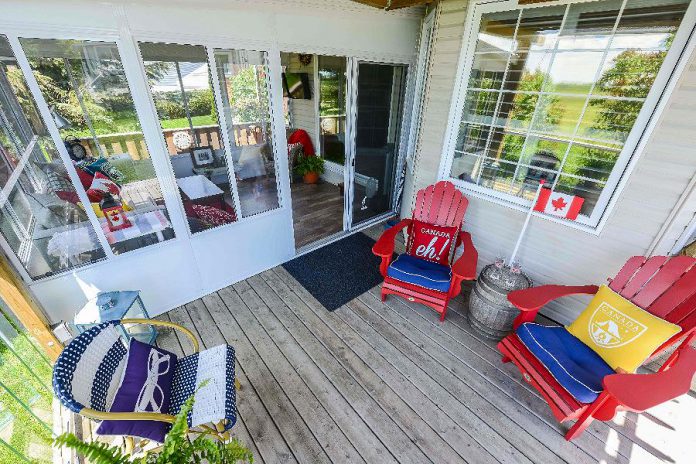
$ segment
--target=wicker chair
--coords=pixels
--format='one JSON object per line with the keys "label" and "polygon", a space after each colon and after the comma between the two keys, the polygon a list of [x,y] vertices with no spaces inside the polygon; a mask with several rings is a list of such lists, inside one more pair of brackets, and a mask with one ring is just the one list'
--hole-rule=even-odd
{"label": "wicker chair", "polygon": [[[234,365],[234,349],[226,344],[199,352],[198,342],[193,334],[185,328],[171,322],[143,319],[124,319],[119,321],[105,322],[91,328],[73,339],[64,349],[55,363],[53,373],[53,386],[55,395],[66,408],[82,416],[99,421],[106,420],[133,421],[152,421],[173,423],[184,402],[195,393],[196,397],[193,408],[188,417],[189,426],[195,431],[205,431],[224,439],[228,437],[228,431],[236,423],[236,388],[241,388],[235,378]],[[194,348],[193,354],[175,360],[170,404],[167,412],[109,412],[119,387],[126,364],[128,348],[121,325],[146,324],[169,327],[181,332],[189,338]],[[126,443],[133,447],[133,437],[127,437]],[[204,387],[199,389],[201,382],[208,381]]]}

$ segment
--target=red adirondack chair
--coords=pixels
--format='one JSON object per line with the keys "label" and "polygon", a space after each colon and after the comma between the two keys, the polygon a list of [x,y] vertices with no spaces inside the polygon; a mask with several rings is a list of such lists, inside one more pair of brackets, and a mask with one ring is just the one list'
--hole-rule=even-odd
{"label": "red adirondack chair", "polygon": [[[398,295],[411,301],[415,301],[431,307],[440,313],[440,321],[444,320],[449,301],[460,293],[462,280],[475,280],[478,254],[472,242],[470,234],[461,230],[464,215],[469,202],[451,182],[441,181],[418,191],[414,210],[411,219],[403,219],[396,225],[385,231],[373,247],[372,252],[381,258],[380,272],[384,277],[381,293],[382,301],[390,294]],[[412,225],[415,220],[438,226],[456,227],[458,231],[456,237],[455,248],[452,252],[447,267],[413,271],[409,274],[401,274],[398,279],[389,275],[394,267],[393,255],[395,238],[402,229],[407,228],[408,233],[407,250],[411,246],[414,234]],[[462,243],[465,247],[462,256],[454,262],[455,252]],[[447,275],[446,280],[441,279],[437,284],[434,276],[437,272],[439,276]],[[414,272],[423,274],[414,277]]]}
{"label": "red adirondack chair", "polygon": [[673,354],[666,360],[657,373],[643,374],[621,372],[607,375],[601,379],[602,391],[592,403],[581,403],[568,392],[520,339],[518,329],[523,324],[533,321],[542,306],[560,297],[576,294],[595,294],[599,288],[595,285],[577,286],[548,285],[511,292],[507,299],[522,312],[514,322],[514,331],[497,345],[503,356],[503,362],[513,362],[522,373],[524,379],[538,390],[549,404],[556,418],[561,422],[578,419],[565,436],[569,441],[581,434],[593,420],[611,420],[617,411],[626,410],[638,413],[689,392],[691,380],[696,372],[696,348],[689,346],[696,334],[696,259],[684,256],[675,257],[659,256],[648,258],[637,256],[629,259],[616,276],[609,280],[609,287],[638,306],[663,319],[680,326],[682,331],[663,344],[651,357],[657,356],[668,347],[683,339]]}

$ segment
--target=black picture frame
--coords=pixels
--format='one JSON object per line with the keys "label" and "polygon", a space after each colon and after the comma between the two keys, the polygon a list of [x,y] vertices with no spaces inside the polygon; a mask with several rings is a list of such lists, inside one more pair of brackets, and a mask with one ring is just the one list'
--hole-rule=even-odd
{"label": "black picture frame", "polygon": [[214,164],[215,160],[212,146],[199,146],[191,149],[190,154],[194,168],[209,167]]}

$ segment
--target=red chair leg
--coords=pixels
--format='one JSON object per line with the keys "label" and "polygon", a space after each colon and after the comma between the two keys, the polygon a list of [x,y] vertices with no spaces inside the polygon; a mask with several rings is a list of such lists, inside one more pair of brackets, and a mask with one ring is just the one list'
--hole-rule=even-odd
{"label": "red chair leg", "polygon": [[602,392],[598,398],[590,405],[575,423],[568,431],[565,436],[566,441],[570,441],[576,438],[583,433],[585,429],[589,426],[594,419],[593,414],[609,399],[609,395],[606,392]]}
{"label": "red chair leg", "polygon": [[381,301],[384,302],[386,301],[386,296],[384,286],[382,286],[381,291]]}

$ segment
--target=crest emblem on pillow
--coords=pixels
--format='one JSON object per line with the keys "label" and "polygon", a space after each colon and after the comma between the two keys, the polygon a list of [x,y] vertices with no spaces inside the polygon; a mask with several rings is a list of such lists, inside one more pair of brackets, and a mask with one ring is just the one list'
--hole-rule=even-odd
{"label": "crest emblem on pillow", "polygon": [[647,326],[617,309],[605,302],[602,302],[593,313],[590,319],[588,327],[592,340],[598,345],[604,348],[614,348],[622,346],[631,342],[638,338],[647,330]]}

